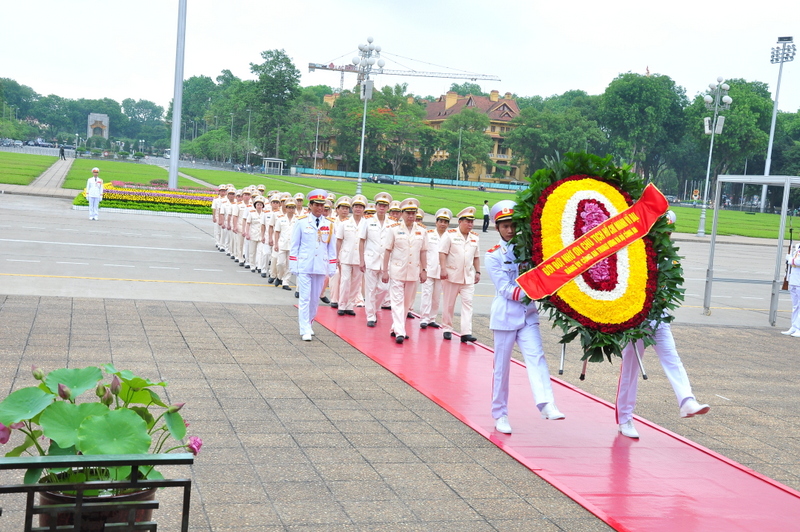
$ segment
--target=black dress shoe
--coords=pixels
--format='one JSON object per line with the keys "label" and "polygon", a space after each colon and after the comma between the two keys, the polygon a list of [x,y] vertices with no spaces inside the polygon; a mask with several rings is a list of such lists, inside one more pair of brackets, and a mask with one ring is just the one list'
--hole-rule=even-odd
{"label": "black dress shoe", "polygon": [[253,269],[249,270],[253,273],[259,273],[254,267]]}
{"label": "black dress shoe", "polygon": [[426,329],[428,325],[427,323],[423,322],[420,323],[420,328],[422,329]]}
{"label": "black dress shoe", "polygon": [[345,311],[340,309],[337,311],[337,315],[341,316],[345,315]]}
{"label": "black dress shoe", "polygon": [[370,327],[374,327],[376,326],[376,322],[374,321],[367,321],[367,326]]}
{"label": "black dress shoe", "polygon": [[462,335],[460,339],[462,343],[471,342],[476,342],[478,338],[472,335]]}
{"label": "black dress shoe", "polygon": [[273,283],[275,287],[281,286],[283,283],[281,279],[278,279],[276,278]]}
{"label": "black dress shoe", "polygon": [[396,337],[396,333],[392,331],[390,334],[391,337]]}
{"label": "black dress shoe", "polygon": [[330,301],[328,297],[326,296],[322,296],[320,299],[320,301],[326,304],[330,304]]}
{"label": "black dress shoe", "polygon": [[283,285],[282,288],[283,289],[289,291],[291,291],[291,287],[287,285]]}
{"label": "black dress shoe", "polygon": [[264,278],[268,277],[267,276],[266,273],[261,273],[261,277]]}
{"label": "black dress shoe", "polygon": [[391,310],[391,306],[381,306],[380,308],[384,310]]}
{"label": "black dress shoe", "polygon": [[274,283],[275,279],[274,277],[268,277],[268,281],[266,282],[270,283]]}
{"label": "black dress shoe", "polygon": [[295,298],[299,298],[299,292],[297,291],[295,291]]}
{"label": "black dress shoe", "polygon": [[338,308],[338,306],[339,306],[337,302],[331,302],[330,305],[332,308]]}
{"label": "black dress shoe", "polygon": [[414,319],[415,317],[415,315],[413,313],[409,312],[407,314],[407,319]]}
{"label": "black dress shoe", "polygon": [[245,265],[245,267],[248,271],[249,270],[251,269],[250,265]]}
{"label": "black dress shoe", "polygon": [[402,344],[404,341],[405,337],[401,335],[400,335],[396,337],[395,340],[397,344]]}
{"label": "black dress shoe", "polygon": [[439,324],[434,321],[432,321],[427,324],[430,327],[435,328],[437,329],[441,327]]}
{"label": "black dress shoe", "polygon": [[447,331],[443,333],[443,338],[446,340],[451,340],[452,336],[451,332]]}
{"label": "black dress shoe", "polygon": [[355,316],[356,314],[354,310],[346,310],[343,312],[347,315],[351,316]]}

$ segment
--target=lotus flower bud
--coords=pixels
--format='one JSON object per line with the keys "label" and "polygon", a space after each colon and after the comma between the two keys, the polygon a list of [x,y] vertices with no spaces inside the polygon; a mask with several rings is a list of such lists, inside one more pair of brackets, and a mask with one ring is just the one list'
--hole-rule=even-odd
{"label": "lotus flower bud", "polygon": [[121,389],[121,382],[118,377],[118,376],[115,375],[112,380],[110,387],[111,392],[113,395],[117,395],[120,393]]}
{"label": "lotus flower bud", "polygon": [[107,388],[101,383],[99,383],[95,391],[96,395],[96,396],[101,398],[106,394]]}
{"label": "lotus flower bud", "polygon": [[175,413],[181,410],[185,403],[175,403],[168,408],[168,413]]}
{"label": "lotus flower bud", "polygon": [[197,456],[203,444],[202,438],[191,436],[187,445],[188,450],[194,455]]}
{"label": "lotus flower bud", "polygon": [[71,390],[65,385],[59,382],[58,387],[58,396],[65,400],[69,400],[71,396]]}
{"label": "lotus flower bud", "polygon": [[101,401],[104,405],[109,406],[112,404],[113,400],[113,396],[107,388],[102,398],[101,396]]}
{"label": "lotus flower bud", "polygon": [[33,377],[37,380],[42,381],[44,378],[44,373],[41,369],[34,365],[31,366],[31,370]]}

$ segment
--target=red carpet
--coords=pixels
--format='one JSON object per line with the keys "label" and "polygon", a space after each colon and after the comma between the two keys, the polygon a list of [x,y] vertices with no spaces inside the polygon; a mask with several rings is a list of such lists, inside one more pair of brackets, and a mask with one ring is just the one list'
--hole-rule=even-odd
{"label": "red carpet", "polygon": [[[799,493],[722,456],[638,417],[639,442],[617,435],[613,405],[553,378],[554,392],[559,409],[566,414],[566,421],[545,421],[536,412],[524,365],[512,364],[509,418],[515,433],[509,436],[496,432],[490,412],[492,353],[488,347],[443,340],[440,329],[419,330],[417,319],[409,322],[407,343],[398,346],[389,335],[390,312],[381,310],[377,327],[367,329],[362,308],[356,317],[337,317],[335,309],[320,306],[317,321],[437,403],[615,529],[625,531],[779,531],[800,529],[800,497]],[[549,360],[552,372],[557,363],[556,353]]]}

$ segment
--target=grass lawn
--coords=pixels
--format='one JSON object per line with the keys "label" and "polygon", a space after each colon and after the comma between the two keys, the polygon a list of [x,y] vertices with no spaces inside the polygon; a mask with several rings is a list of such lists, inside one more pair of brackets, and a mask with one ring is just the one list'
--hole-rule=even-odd
{"label": "grass lawn", "polygon": [[[737,235],[741,236],[777,239],[780,222],[780,215],[763,213],[750,214],[745,212],[722,210],[719,214],[717,235]],[[698,229],[701,209],[696,207],[670,207],[677,214],[676,233],[696,233]],[[795,217],[787,217],[786,229],[784,238],[788,239],[790,235],[789,231],[790,225],[799,225],[793,232],[796,241],[800,234],[800,225]],[[714,212],[711,208],[706,210],[705,233],[711,235]]]}
{"label": "grass lawn", "polygon": [[34,179],[40,175],[57,161],[58,157],[52,156],[35,155],[2,151],[0,154],[0,183],[16,185],[29,185]]}
{"label": "grass lawn", "polygon": [[[119,181],[130,182],[142,184],[149,184],[151,180],[158,179],[168,180],[168,170],[158,166],[128,162],[91,159],[78,159],[73,164],[61,188],[83,190],[86,186],[87,180],[92,176],[91,169],[96,166],[100,169],[100,177],[104,182]],[[204,188],[193,181],[178,177],[178,187]]]}
{"label": "grass lawn", "polygon": [[[433,214],[440,208],[448,207],[455,215],[465,207],[472,206],[476,208],[476,217],[482,221],[482,202],[488,198],[490,205],[500,200],[514,198],[511,192],[484,192],[454,187],[437,187],[431,190],[428,185],[413,185],[407,184],[393,185],[362,182],[362,193],[371,201],[378,192],[385,191],[391,194],[393,199],[400,200],[410,197],[418,199],[422,208],[426,213]],[[264,184],[267,191],[274,189],[294,193],[300,192],[307,193],[314,188],[321,188],[334,193],[338,196],[345,195],[352,196],[356,189],[356,179],[337,179],[318,177],[284,176],[273,176],[212,170],[187,169],[182,169],[182,172],[215,185],[230,183],[239,188],[254,184]]]}

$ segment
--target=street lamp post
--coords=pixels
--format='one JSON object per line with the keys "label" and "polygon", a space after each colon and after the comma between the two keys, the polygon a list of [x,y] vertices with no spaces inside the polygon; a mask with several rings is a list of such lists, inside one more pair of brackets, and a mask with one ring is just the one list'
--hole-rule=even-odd
{"label": "street lamp post", "polygon": [[[765,177],[770,175],[771,159],[778,106],[778,102],[780,87],[783,65],[786,62],[791,62],[794,58],[796,50],[796,46],[793,42],[793,37],[778,37],[778,44],[783,46],[772,48],[771,55],[771,64],[779,63],[779,73],[776,87],[772,118],[764,173]],[[767,185],[762,185],[762,191],[760,209],[762,213],[765,211]]]}
{"label": "street lamp post", "polygon": [[246,163],[246,167],[249,172],[249,157],[251,149],[250,148],[250,141],[251,119],[251,109],[247,109],[248,115],[248,125],[247,146]]}
{"label": "street lamp post", "polygon": [[359,55],[352,59],[352,63],[358,67],[358,79],[360,83],[360,91],[364,104],[362,120],[362,126],[360,150],[358,179],[357,183],[356,194],[361,194],[362,188],[366,117],[367,113],[367,105],[372,96],[373,85],[373,81],[368,79],[373,67],[376,63],[380,69],[385,65],[385,61],[380,58],[381,47],[373,44],[373,38],[368,36],[367,43],[358,45]]}
{"label": "street lamp post", "polygon": [[711,94],[707,94],[704,98],[705,105],[709,110],[713,110],[713,119],[705,118],[706,128],[706,134],[710,134],[711,137],[705,182],[702,206],[697,236],[705,236],[705,225],[708,193],[712,158],[715,135],[722,132],[724,121],[724,117],[719,115],[719,109],[729,109],[733,99],[728,94],[730,86],[724,82],[723,77],[717,77],[717,83],[708,84]]}
{"label": "street lamp post", "polygon": [[319,131],[319,127],[320,123],[321,113],[317,113],[317,117],[316,134],[315,141],[314,164],[314,175],[317,176],[317,163],[318,147]]}
{"label": "street lamp post", "polygon": [[462,134],[463,128],[459,128],[459,134],[458,155],[457,160],[456,177],[456,181],[460,180],[460,168],[461,154]]}

